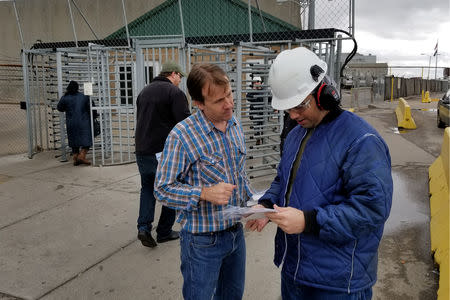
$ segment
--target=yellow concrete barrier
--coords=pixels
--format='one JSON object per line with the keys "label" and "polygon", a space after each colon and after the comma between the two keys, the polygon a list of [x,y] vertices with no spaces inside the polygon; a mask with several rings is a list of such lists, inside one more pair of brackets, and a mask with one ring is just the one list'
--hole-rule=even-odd
{"label": "yellow concrete barrier", "polygon": [[399,102],[397,107],[395,110],[397,117],[398,123],[398,127],[404,128],[407,129],[415,129],[417,128],[411,114],[411,109],[409,105],[403,98],[399,98]]}
{"label": "yellow concrete barrier", "polygon": [[432,164],[429,169],[430,212],[431,218],[430,224],[431,250],[434,254],[434,260],[439,266],[440,274],[438,296],[438,300],[446,300],[450,299],[449,284],[450,284],[449,269],[450,226],[449,219],[450,209],[449,205],[450,201],[449,179],[449,159],[450,127],[446,127],[445,131],[440,155]]}

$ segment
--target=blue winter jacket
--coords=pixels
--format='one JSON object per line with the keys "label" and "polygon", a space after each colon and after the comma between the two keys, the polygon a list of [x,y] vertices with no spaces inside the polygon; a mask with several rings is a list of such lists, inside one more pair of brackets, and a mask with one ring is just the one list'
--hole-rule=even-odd
{"label": "blue winter jacket", "polygon": [[[299,284],[324,289],[351,293],[371,287],[376,282],[377,268],[377,251],[382,235],[385,222],[389,215],[392,201],[393,183],[392,185],[390,154],[387,146],[378,133],[364,120],[352,113],[345,111],[332,121],[319,124],[308,141],[304,150],[292,190],[289,206],[305,211],[315,211],[318,232],[295,234],[286,234],[278,228],[275,240],[275,250],[274,263],[278,266],[283,263],[282,272],[295,279]],[[279,165],[277,175],[270,188],[260,200],[267,200],[280,206],[286,206],[285,196],[290,172],[301,142],[307,130],[298,125],[287,136],[282,159]]]}
{"label": "blue winter jacket", "polygon": [[91,129],[89,97],[79,92],[75,94],[68,94],[63,96],[58,103],[57,106],[58,111],[65,112],[66,114],[66,124],[69,147],[88,147],[92,146],[92,138]]}

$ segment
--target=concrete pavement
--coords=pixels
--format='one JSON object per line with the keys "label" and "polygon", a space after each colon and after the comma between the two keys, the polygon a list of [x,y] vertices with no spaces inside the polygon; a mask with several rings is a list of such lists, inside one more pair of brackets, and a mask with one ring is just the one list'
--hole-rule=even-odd
{"label": "concrete pavement", "polygon": [[[182,278],[179,269],[179,245],[177,241],[160,244],[154,249],[144,248],[136,238],[136,223],[139,201],[139,174],[135,164],[107,167],[75,167],[68,163],[60,163],[53,152],[45,152],[37,155],[31,160],[24,155],[5,156],[0,159],[0,299],[181,299]],[[437,279],[429,252],[429,238],[428,223],[429,219],[427,169],[437,156],[432,152],[421,146],[417,141],[395,131],[396,122],[394,113],[395,103],[381,102],[357,112],[372,124],[383,136],[390,147],[393,165],[394,186],[394,202],[391,216],[387,224],[379,255],[379,279],[374,289],[374,299],[434,299]],[[280,287],[279,270],[272,264],[274,227],[271,223],[262,233],[246,232],[247,250],[247,273],[244,299],[280,299]],[[256,189],[268,188],[271,178],[253,183]],[[159,204],[154,218],[159,218]]]}
{"label": "concrete pavement", "polygon": [[[75,167],[68,163],[62,163],[57,160],[53,151],[37,154],[31,161],[24,154],[1,158],[0,167],[0,299],[98,299],[180,299],[182,279],[179,270],[179,245],[177,241],[160,244],[154,249],[144,248],[136,238],[136,220],[139,201],[139,174],[135,164],[110,167]],[[278,271],[272,263],[272,238],[276,228],[270,225],[264,233],[246,233],[248,242],[246,299],[252,299],[256,295],[277,299],[279,292],[279,280]],[[159,203],[155,218],[159,216]]]}

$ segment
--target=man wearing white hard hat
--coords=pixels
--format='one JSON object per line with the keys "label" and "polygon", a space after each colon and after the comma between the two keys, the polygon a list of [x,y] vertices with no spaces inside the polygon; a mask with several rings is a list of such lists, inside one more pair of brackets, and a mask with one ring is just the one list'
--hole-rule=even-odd
{"label": "man wearing white hard hat", "polygon": [[272,105],[274,109],[287,110],[291,118],[299,124],[288,134],[276,176],[269,189],[259,200],[259,205],[276,208],[277,212],[267,213],[265,218],[247,221],[246,228],[261,231],[270,220],[278,225],[275,241],[274,263],[278,266],[282,265],[281,276],[281,291],[283,299],[371,299],[377,272],[377,254],[385,223],[390,213],[393,187],[392,183],[390,153],[385,142],[372,126],[356,115],[340,108],[340,95],[326,75],[328,65],[311,51],[302,47],[281,52],[272,64],[269,74],[269,84],[273,92]]}
{"label": "man wearing white hard hat", "polygon": [[262,79],[258,76],[254,76],[252,79],[252,83],[251,85],[252,91],[247,93],[246,96],[247,101],[250,103],[250,112],[249,116],[253,123],[253,127],[255,130],[256,145],[260,145],[261,141],[259,137],[263,133],[262,126],[264,124],[263,119],[263,114],[264,98],[261,92],[262,88]]}

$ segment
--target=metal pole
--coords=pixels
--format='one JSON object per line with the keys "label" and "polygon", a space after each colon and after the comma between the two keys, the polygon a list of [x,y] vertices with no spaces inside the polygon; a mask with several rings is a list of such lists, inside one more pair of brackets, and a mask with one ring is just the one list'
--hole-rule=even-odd
{"label": "metal pole", "polygon": [[240,122],[241,122],[242,99],[242,47],[243,46],[239,45],[236,50],[236,95],[237,101],[236,110],[236,114],[235,114]]}
{"label": "metal pole", "polygon": [[308,19],[308,30],[315,29],[315,0],[310,0],[309,2]]}
{"label": "metal pole", "polygon": [[342,44],[342,35],[338,35],[336,55],[336,63],[335,76],[335,80],[338,85],[339,91],[341,90],[341,80],[340,76],[341,64]]}
{"label": "metal pole", "polygon": [[355,37],[355,30],[354,26],[355,22],[355,0],[350,0],[351,16],[351,30],[350,32],[353,37]]}
{"label": "metal pole", "polygon": [[248,11],[249,27],[250,43],[253,43],[253,35],[252,24],[251,7],[251,0],[248,0]]}
{"label": "metal pole", "polygon": [[[140,93],[143,88],[144,88],[146,83],[145,82],[144,70],[145,62],[143,55],[143,47],[139,42],[139,40],[135,40],[134,45],[136,53],[136,79],[137,77],[136,83],[136,87],[137,93]],[[148,75],[148,82],[150,78]],[[153,64],[153,65],[155,69],[155,64]]]}
{"label": "metal pole", "polygon": [[[263,17],[261,11],[260,7],[259,6],[258,0],[254,0],[256,1],[257,8],[259,13],[260,18],[263,28],[264,32],[267,32],[266,29]],[[301,22],[300,17],[299,15],[299,23],[300,23],[299,27],[301,26]],[[299,13],[300,15],[300,10]]]}
{"label": "metal pole", "polygon": [[430,73],[431,59],[431,54],[429,57],[429,62],[428,71],[427,80],[429,80]]}
{"label": "metal pole", "polygon": [[29,94],[29,84],[28,71],[28,67],[25,50],[23,50],[22,53],[22,63],[23,73],[24,91],[24,95],[26,103],[27,125],[28,148],[28,158],[32,159],[32,150],[33,146],[32,141],[32,132],[31,111],[31,106]]}
{"label": "metal pole", "polygon": [[126,14],[125,6],[124,4],[124,0],[122,0],[122,4],[124,20],[126,32],[127,37],[128,47],[131,47],[130,42],[129,30],[128,25]]}
{"label": "metal pole", "polygon": [[434,56],[436,56],[435,63],[435,80],[437,80],[437,64],[438,58],[438,54],[436,51],[436,55]]}
{"label": "metal pole", "polygon": [[16,1],[14,0],[13,2],[14,12],[15,10],[16,19],[18,27],[20,37],[21,41],[22,49],[25,49],[24,38],[23,40],[23,35],[21,27],[17,10],[16,5]]}
{"label": "metal pole", "polygon": [[78,43],[75,27],[74,22],[73,15],[70,3],[70,0],[67,0],[68,5],[69,9],[69,11],[71,19],[72,26],[74,35],[75,43],[76,47],[78,47]]}
{"label": "metal pole", "polygon": [[423,73],[424,69],[422,66],[421,71],[422,69],[421,76],[421,102],[424,102],[424,84]]}
{"label": "metal pole", "polygon": [[[66,149],[66,135],[65,120],[65,116],[63,112],[59,112],[60,122],[60,128],[61,150],[61,162],[66,162],[67,160]],[[58,100],[59,98],[60,100],[63,95],[63,88],[62,67],[62,63],[61,52],[56,52],[57,73],[58,91]]]}
{"label": "metal pole", "polygon": [[179,7],[180,19],[181,28],[182,32],[183,46],[184,48],[185,40],[185,35],[184,24],[182,10],[181,0],[178,0]]}

